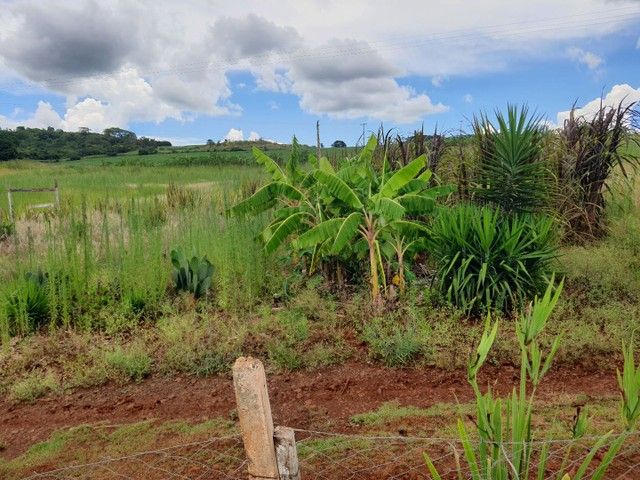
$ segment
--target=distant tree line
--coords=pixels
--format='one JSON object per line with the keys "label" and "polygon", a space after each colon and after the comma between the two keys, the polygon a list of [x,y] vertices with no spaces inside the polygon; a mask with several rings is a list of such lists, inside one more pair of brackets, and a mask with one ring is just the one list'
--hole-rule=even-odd
{"label": "distant tree line", "polygon": [[78,132],[69,132],[51,127],[43,129],[18,126],[15,130],[0,130],[0,161],[4,161],[19,158],[48,161],[55,161],[63,159],[76,160],[85,156],[96,155],[116,155],[127,152],[137,150],[140,155],[156,153],[159,146],[171,146],[170,141],[160,141],[145,137],[138,138],[134,132],[114,127],[105,129],[102,133],[91,132],[87,127],[80,128]]}

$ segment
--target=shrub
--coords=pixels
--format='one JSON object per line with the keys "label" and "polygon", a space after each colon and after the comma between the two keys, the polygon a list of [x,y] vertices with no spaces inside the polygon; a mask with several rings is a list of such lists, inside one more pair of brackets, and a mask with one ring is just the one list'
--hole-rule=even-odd
{"label": "shrub", "polygon": [[213,266],[206,257],[199,258],[195,256],[188,260],[182,249],[179,248],[171,251],[171,260],[174,267],[173,275],[173,279],[176,290],[190,292],[195,298],[199,298],[205,295],[211,286],[212,278],[214,270]]}
{"label": "shrub", "polygon": [[468,313],[476,313],[492,309],[508,311],[514,307],[521,307],[527,300],[544,291],[556,252],[553,222],[550,218],[525,214],[506,216],[498,210],[470,205],[461,205],[448,209],[442,209],[430,228],[429,247],[437,266],[437,279],[438,287],[447,300]]}
{"label": "shrub", "polygon": [[395,319],[387,319],[378,317],[365,324],[362,335],[363,340],[368,344],[370,356],[376,360],[380,360],[387,365],[392,367],[404,365],[414,359],[422,351],[423,343],[420,333],[416,331],[416,326],[412,323],[403,323],[399,322]]}
{"label": "shrub", "polygon": [[107,364],[111,367],[118,373],[129,379],[139,382],[149,374],[151,366],[152,360],[140,346],[133,346],[125,350],[121,347],[117,347],[113,351],[106,353],[105,359]]}
{"label": "shrub", "polygon": [[17,382],[11,387],[10,394],[11,399],[16,402],[32,402],[50,392],[58,391],[59,386],[57,381],[53,374],[49,372],[45,374],[35,371],[22,380]]}
{"label": "shrub", "polygon": [[566,221],[569,235],[573,235],[573,240],[582,240],[586,234],[591,238],[604,236],[606,232],[605,212],[607,192],[612,193],[612,182],[615,178],[614,171],[618,170],[623,177],[627,177],[630,168],[635,169],[640,163],[639,158],[628,147],[630,143],[640,144],[637,137],[628,135],[628,131],[634,129],[633,121],[638,112],[634,110],[635,104],[623,99],[617,106],[607,106],[602,104],[592,117],[577,116],[574,106],[560,133],[554,165],[558,190],[558,208]]}

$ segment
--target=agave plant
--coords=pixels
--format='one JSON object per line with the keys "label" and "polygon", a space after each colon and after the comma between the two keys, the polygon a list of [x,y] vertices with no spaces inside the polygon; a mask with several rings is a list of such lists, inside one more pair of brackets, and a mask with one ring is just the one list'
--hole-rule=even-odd
{"label": "agave plant", "polygon": [[178,248],[171,251],[171,260],[174,268],[172,276],[176,290],[190,292],[194,298],[199,298],[205,295],[211,286],[214,270],[213,266],[206,257],[199,258],[195,255],[189,260],[181,248]]}
{"label": "agave plant", "polygon": [[533,212],[541,209],[547,201],[549,177],[547,170],[541,158],[543,150],[543,130],[540,116],[530,115],[527,106],[519,108],[510,105],[507,109],[507,116],[497,111],[495,124],[484,114],[474,119],[473,126],[479,153],[479,184],[475,192],[477,198],[484,202],[498,207],[507,212]]}

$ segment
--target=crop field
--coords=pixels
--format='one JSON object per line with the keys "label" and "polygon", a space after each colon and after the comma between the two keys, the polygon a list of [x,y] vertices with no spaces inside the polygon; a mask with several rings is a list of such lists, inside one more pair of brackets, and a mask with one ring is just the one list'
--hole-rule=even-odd
{"label": "crop field", "polygon": [[[601,435],[608,431],[632,432],[640,410],[640,379],[632,371],[640,335],[634,335],[640,316],[640,190],[634,167],[640,154],[636,136],[630,135],[616,150],[629,175],[625,175],[614,160],[603,175],[605,186],[586,199],[566,193],[590,188],[558,169],[581,159],[560,133],[518,131],[508,140],[526,143],[530,158],[511,158],[494,137],[510,131],[477,126],[475,135],[446,139],[415,136],[404,145],[373,136],[363,149],[323,149],[323,158],[315,159],[315,148],[301,146],[245,145],[232,152],[205,146],[166,148],[150,155],[93,156],[73,161],[41,162],[17,160],[0,163],[0,190],[59,187],[60,208],[33,208],[54,201],[50,192],[12,194],[13,221],[9,216],[7,195],[0,196],[0,406],[0,476],[12,478],[120,453],[237,434],[229,373],[236,357],[249,355],[262,359],[273,381],[269,388],[296,392],[297,398],[273,397],[276,420],[312,431],[454,437],[461,434],[449,417],[470,417],[476,409],[503,411],[479,391],[491,382],[501,396],[520,386],[512,407],[527,411],[540,381],[539,417],[532,423],[548,436]],[[339,448],[309,434],[300,458],[313,463],[314,449]],[[475,441],[492,443],[475,421],[463,421]],[[622,416],[615,372],[624,364],[625,378]],[[500,171],[496,161],[545,166]],[[127,428],[141,439],[133,446],[123,440]],[[351,404],[333,398],[352,396]],[[516,185],[511,191],[495,185]]]}

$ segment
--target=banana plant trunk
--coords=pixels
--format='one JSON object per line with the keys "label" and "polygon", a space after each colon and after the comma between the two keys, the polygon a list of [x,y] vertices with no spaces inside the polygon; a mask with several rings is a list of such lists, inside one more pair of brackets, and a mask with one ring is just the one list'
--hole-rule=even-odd
{"label": "banana plant trunk", "polygon": [[377,233],[375,227],[375,220],[369,215],[365,215],[366,233],[365,237],[369,248],[370,274],[371,292],[372,300],[375,305],[379,305],[381,302],[379,283],[378,262],[376,250],[376,239]]}

